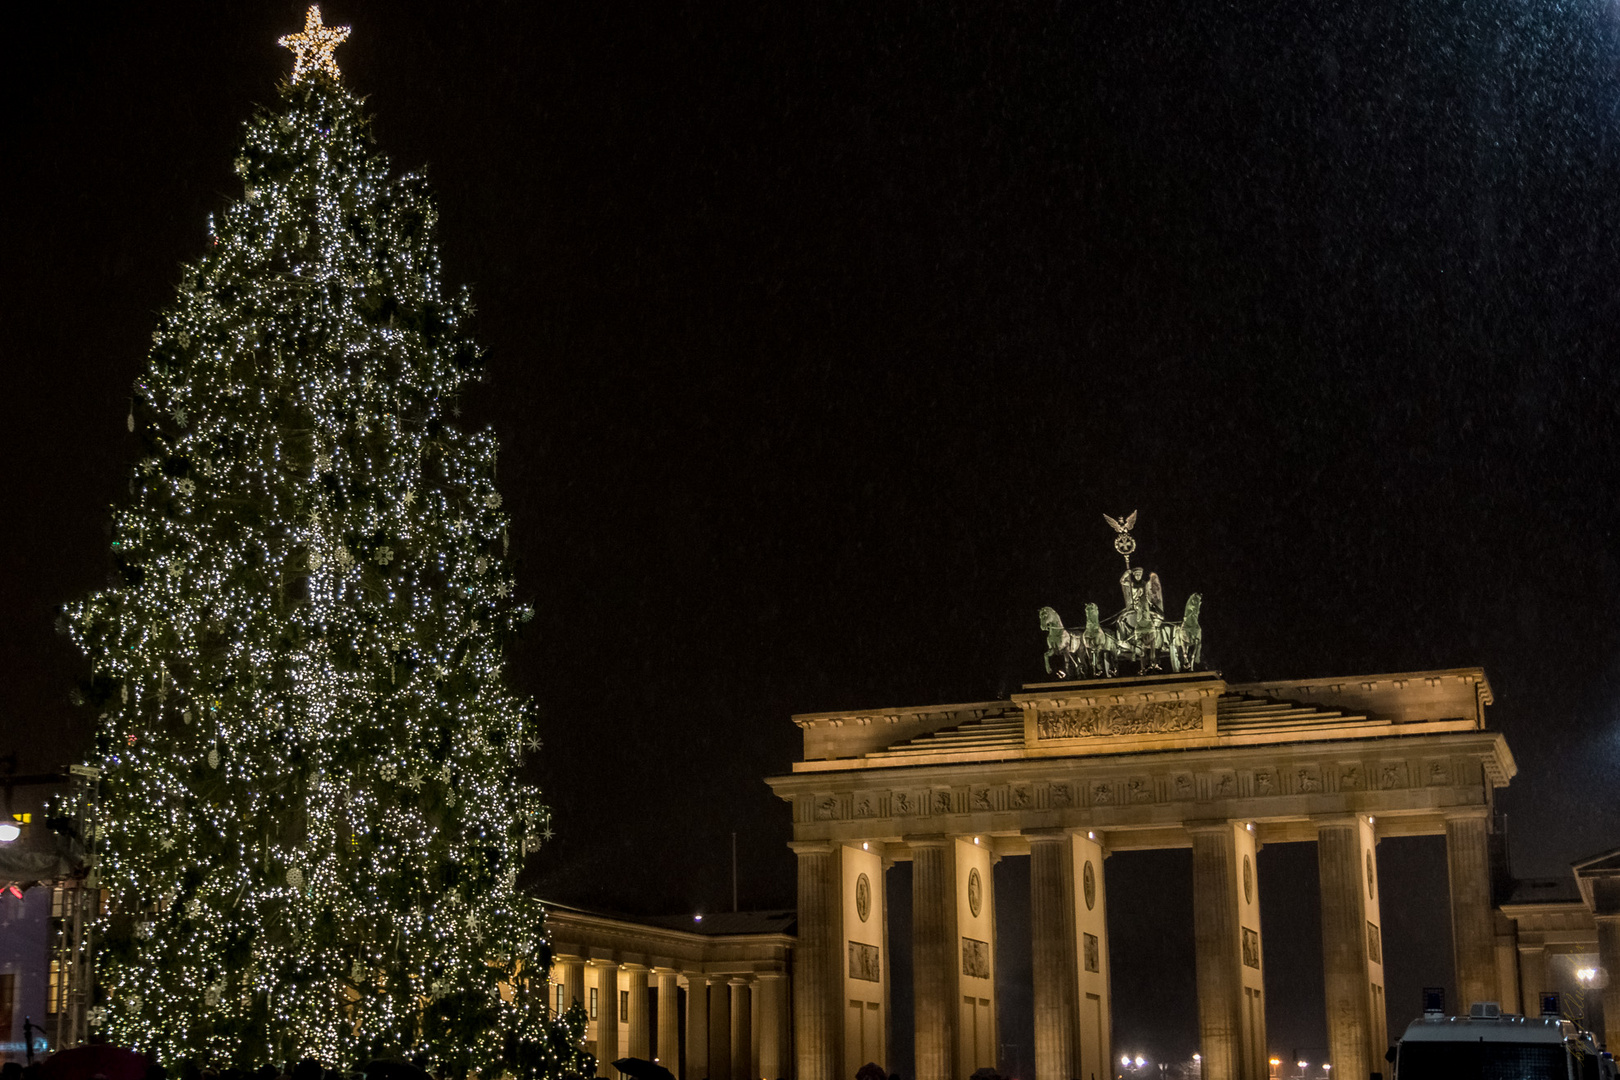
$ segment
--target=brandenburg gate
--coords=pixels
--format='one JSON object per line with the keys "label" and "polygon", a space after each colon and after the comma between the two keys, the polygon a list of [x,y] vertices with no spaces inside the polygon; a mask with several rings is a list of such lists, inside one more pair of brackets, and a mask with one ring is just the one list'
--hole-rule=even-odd
{"label": "brandenburg gate", "polygon": [[804,758],[769,784],[792,808],[799,916],[793,999],[797,1080],[848,1080],[864,1061],[886,1062],[890,976],[884,867],[911,860],[916,1080],[959,1080],[997,1060],[993,862],[1007,856],[1029,856],[1037,1080],[1108,1080],[1112,1075],[1105,861],[1113,851],[1176,847],[1192,849],[1198,1005],[1204,1080],[1268,1080],[1263,942],[1255,855],[1264,843],[1317,843],[1327,1020],[1334,1076],[1363,1079],[1384,1069],[1385,1021],[1376,843],[1385,836],[1445,835],[1459,1004],[1499,999],[1487,843],[1494,790],[1506,785],[1517,769],[1502,735],[1485,727],[1491,692],[1482,669],[1465,669],[1230,685],[1214,672],[1167,673],[1032,684],[1004,701],[798,715]]}

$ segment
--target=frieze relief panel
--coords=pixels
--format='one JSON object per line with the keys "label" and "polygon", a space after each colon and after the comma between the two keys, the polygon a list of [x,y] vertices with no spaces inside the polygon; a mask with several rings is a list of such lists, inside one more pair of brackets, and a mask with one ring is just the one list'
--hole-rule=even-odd
{"label": "frieze relief panel", "polygon": [[1189,731],[1202,731],[1204,724],[1203,704],[1197,701],[1170,701],[1125,703],[1065,708],[1038,711],[1036,723],[1037,738],[1043,740],[1174,734]]}
{"label": "frieze relief panel", "polygon": [[[1061,779],[1020,779],[998,784],[966,784],[954,787],[864,790],[802,794],[794,799],[795,820],[804,823],[851,823],[901,819],[954,818],[964,815],[1023,814],[1175,805],[1181,803],[1278,798],[1445,787],[1480,782],[1484,768],[1472,760],[1444,756],[1354,761],[1308,759],[1247,767],[1149,773],[1076,776]],[[902,826],[902,831],[912,831],[923,822]]]}

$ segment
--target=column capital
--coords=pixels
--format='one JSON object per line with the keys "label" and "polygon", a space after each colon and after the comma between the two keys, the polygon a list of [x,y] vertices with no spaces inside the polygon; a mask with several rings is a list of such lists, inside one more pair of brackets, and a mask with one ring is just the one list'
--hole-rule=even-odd
{"label": "column capital", "polygon": [[569,953],[553,952],[553,961],[562,964],[585,964],[589,962],[587,958],[579,954]]}
{"label": "column capital", "polygon": [[843,846],[830,841],[788,841],[788,847],[798,856],[821,854],[831,854],[838,847]]}
{"label": "column capital", "polygon": [[728,985],[733,986],[745,986],[750,985],[753,980],[748,975],[738,974],[730,977],[727,981]]}
{"label": "column capital", "polygon": [[1227,832],[1247,824],[1247,819],[1194,819],[1185,821],[1181,824],[1187,833],[1193,834]]}
{"label": "column capital", "polygon": [[653,974],[660,975],[680,975],[679,970],[673,967],[665,965],[654,965],[649,969]]}
{"label": "column capital", "polygon": [[1472,819],[1488,819],[1491,813],[1490,807],[1481,805],[1479,806],[1465,806],[1447,807],[1442,810],[1442,815],[1447,822]]}
{"label": "column capital", "polygon": [[1308,819],[1312,825],[1319,829],[1326,826],[1360,826],[1368,815],[1364,815],[1352,812],[1342,812],[1329,814],[1310,815]]}
{"label": "column capital", "polygon": [[1063,828],[1022,829],[1020,834],[1032,844],[1037,843],[1058,842],[1070,840],[1078,830]]}
{"label": "column capital", "polygon": [[919,848],[943,848],[948,846],[959,837],[940,833],[911,836],[906,836],[905,841],[907,846],[914,849]]}
{"label": "column capital", "polygon": [[588,966],[600,969],[614,968],[616,969],[622,966],[617,959],[609,958],[592,958],[587,961]]}
{"label": "column capital", "polygon": [[640,972],[646,972],[652,970],[649,966],[641,963],[633,962],[620,962],[618,965],[621,969],[631,973]]}
{"label": "column capital", "polygon": [[770,969],[752,972],[752,976],[755,980],[764,981],[787,979],[787,972],[779,969]]}

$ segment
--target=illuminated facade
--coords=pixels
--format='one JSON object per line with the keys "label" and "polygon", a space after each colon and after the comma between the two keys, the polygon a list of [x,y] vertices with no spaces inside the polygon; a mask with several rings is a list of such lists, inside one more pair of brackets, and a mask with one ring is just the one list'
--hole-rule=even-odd
{"label": "illuminated facade", "polygon": [[588,1013],[587,1048],[598,1060],[598,1076],[617,1076],[611,1062],[627,1057],[656,1060],[681,1080],[772,1080],[789,1075],[791,1028],[789,1004],[794,912],[720,913],[664,919],[626,919],[548,904],[547,928],[554,950],[550,992],[554,1008],[565,1009],[577,1000]]}
{"label": "illuminated facade", "polygon": [[1517,770],[1504,738],[1485,726],[1490,687],[1479,668],[1231,685],[1209,672],[1030,685],[1006,701],[799,715],[804,757],[770,785],[791,808],[799,872],[798,947],[793,974],[797,1080],[847,1079],[863,1060],[885,1061],[891,1036],[884,867],[911,860],[916,1080],[952,1080],[997,1064],[993,863],[1004,857],[1029,857],[1037,1080],[1105,1080],[1113,1075],[1104,863],[1113,850],[1192,848],[1202,1073],[1205,1080],[1266,1080],[1265,976],[1256,855],[1266,843],[1315,842],[1318,850],[1328,1031],[1335,1075],[1366,1076],[1382,1070],[1386,1034],[1376,844],[1386,836],[1445,835],[1458,986],[1467,1001],[1499,998],[1488,843],[1494,794]]}

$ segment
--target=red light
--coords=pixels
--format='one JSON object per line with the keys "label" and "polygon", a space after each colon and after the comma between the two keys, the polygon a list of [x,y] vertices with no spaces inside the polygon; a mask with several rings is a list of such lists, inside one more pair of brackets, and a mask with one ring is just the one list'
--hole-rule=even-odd
{"label": "red light", "polygon": [[23,892],[15,885],[12,885],[3,890],[18,899],[23,899]]}

